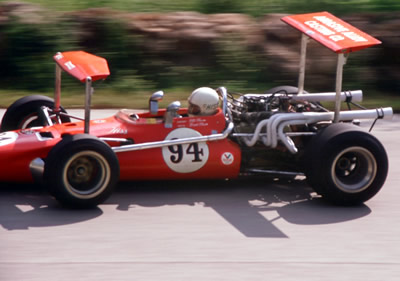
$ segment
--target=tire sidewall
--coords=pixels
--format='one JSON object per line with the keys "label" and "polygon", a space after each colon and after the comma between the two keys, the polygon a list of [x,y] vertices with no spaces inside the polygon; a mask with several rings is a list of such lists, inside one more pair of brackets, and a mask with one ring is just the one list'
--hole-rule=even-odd
{"label": "tire sidewall", "polygon": [[[44,123],[43,117],[39,113],[40,107],[45,106],[50,108],[54,108],[54,100],[46,96],[38,95],[33,95],[24,97],[16,101],[8,108],[3,117],[1,124],[1,131],[9,131],[14,130],[21,129],[21,122],[29,116],[32,115],[32,116],[37,115],[40,123]],[[66,116],[61,116],[61,120],[63,123],[70,122],[70,118]],[[61,112],[66,113],[65,109],[61,107]]]}
{"label": "tire sidewall", "polygon": [[[381,143],[372,135],[361,130],[357,127],[345,124],[339,124],[333,128],[327,128],[323,131],[310,143],[306,153],[306,162],[305,160],[307,180],[316,192],[332,203],[339,205],[355,205],[363,203],[373,197],[381,188],[385,182],[388,170],[388,160],[386,152]],[[346,192],[338,187],[332,177],[331,170],[337,156],[349,147],[360,147],[369,151],[375,159],[377,166],[376,176],[367,188],[358,192]]]}
{"label": "tire sidewall", "polygon": [[[84,135],[67,136],[50,151],[45,163],[45,185],[50,193],[62,204],[68,207],[83,208],[95,206],[105,201],[112,193],[119,178],[119,164],[116,155],[108,145],[95,137],[83,134]],[[95,195],[90,194],[86,196],[74,193],[65,181],[65,174],[66,166],[75,155],[87,152],[87,154],[100,155],[104,159],[107,171],[106,177],[107,181],[100,190],[95,191]]]}
{"label": "tire sidewall", "polygon": [[266,91],[264,94],[272,94],[280,92],[290,94],[297,94],[298,92],[298,88],[293,86],[290,86],[285,85],[281,86],[277,86]]}
{"label": "tire sidewall", "polygon": [[[323,188],[325,187],[325,194],[329,194],[329,197],[338,198],[339,202],[344,202],[344,205],[364,202],[373,197],[380,189],[386,179],[388,167],[387,157],[382,146],[374,139],[367,134],[361,134],[357,132],[359,134],[351,134],[349,133],[339,136],[330,142],[334,144],[332,146],[328,142],[327,148],[322,155],[323,159],[327,159],[322,164],[322,170],[323,174],[322,178],[325,184],[322,184]],[[369,151],[373,156],[375,158],[377,169],[375,177],[366,189],[356,192],[346,192],[339,188],[334,181],[331,174],[332,165],[334,165],[334,161],[339,154],[349,147],[360,147]],[[358,141],[354,141],[355,138]]]}

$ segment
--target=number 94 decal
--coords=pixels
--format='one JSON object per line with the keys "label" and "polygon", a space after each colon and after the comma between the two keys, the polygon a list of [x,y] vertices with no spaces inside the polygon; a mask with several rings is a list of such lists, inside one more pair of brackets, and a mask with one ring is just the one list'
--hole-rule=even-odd
{"label": "number 94 decal", "polygon": [[[206,142],[202,142],[198,143],[195,143],[179,145],[174,145],[162,148],[163,158],[168,167],[174,171],[180,173],[187,173],[194,172],[198,170],[205,165],[208,159],[209,155],[209,150],[208,146]],[[201,134],[193,129],[185,128],[179,128],[172,131],[167,135],[166,140],[169,140],[181,138],[196,137],[201,136]]]}

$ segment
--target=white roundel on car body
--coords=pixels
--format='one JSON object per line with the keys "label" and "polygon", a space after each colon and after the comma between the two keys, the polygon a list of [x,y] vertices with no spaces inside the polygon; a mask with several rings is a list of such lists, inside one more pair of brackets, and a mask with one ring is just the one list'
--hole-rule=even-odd
{"label": "white roundel on car body", "polygon": [[18,137],[18,134],[14,132],[2,132],[4,133],[0,133],[0,146],[4,146],[12,143],[16,141]]}
{"label": "white roundel on car body", "polygon": [[[196,143],[173,145],[167,147],[163,147],[162,150],[163,158],[168,167],[174,171],[180,173],[189,173],[194,172],[198,170],[205,165],[208,159],[209,155],[209,150],[208,146],[206,142]],[[189,128],[179,128],[170,132],[167,136],[165,140],[181,139],[182,138],[198,137],[202,135],[199,132]]]}

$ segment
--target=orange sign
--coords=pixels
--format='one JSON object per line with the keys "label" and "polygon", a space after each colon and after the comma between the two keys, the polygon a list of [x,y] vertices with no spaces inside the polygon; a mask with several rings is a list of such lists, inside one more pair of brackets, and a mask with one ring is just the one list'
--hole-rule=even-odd
{"label": "orange sign", "polygon": [[365,33],[327,12],[318,12],[316,13],[302,14],[283,17],[281,20],[294,27],[325,46],[337,53],[347,53],[356,51],[376,45],[382,42]]}

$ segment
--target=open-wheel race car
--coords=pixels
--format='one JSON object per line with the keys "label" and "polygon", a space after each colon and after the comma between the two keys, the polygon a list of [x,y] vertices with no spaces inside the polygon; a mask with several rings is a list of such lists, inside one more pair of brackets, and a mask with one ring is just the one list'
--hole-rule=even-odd
{"label": "open-wheel race car", "polygon": [[[357,120],[391,118],[393,114],[392,108],[340,110],[341,103],[354,104],[362,99],[362,90],[342,92],[342,71],[348,54],[381,42],[326,12],[287,16],[281,19],[302,32],[301,55],[298,87],[279,86],[260,94],[251,94],[234,95],[222,86],[217,89],[199,88],[196,93],[207,91],[206,95],[217,95],[217,104],[202,104],[202,99],[186,108],[181,108],[180,102],[172,102],[165,110],[157,107],[164,94],[161,90],[150,96],[148,111],[140,112],[123,108],[112,117],[90,120],[90,105],[93,92],[92,82],[106,78],[110,74],[106,59],[81,51],[58,52],[55,56],[56,72],[54,99],[37,95],[23,97],[12,104],[3,116],[0,137],[0,182],[36,182],[44,185],[51,195],[64,205],[74,207],[88,207],[98,205],[109,197],[118,181],[186,179],[227,179],[262,174],[286,177],[305,176],[312,188],[325,199],[335,204],[346,205],[360,204],[372,198],[383,186],[388,172],[388,160],[384,147],[374,136],[357,126]],[[304,90],[306,48],[310,37],[338,54],[336,91],[324,93],[309,93]],[[63,70],[85,84],[85,112],[83,120],[72,116],[61,106],[61,74]],[[327,101],[335,102],[335,110],[331,112],[321,105]],[[212,109],[205,115],[201,108]]]}

